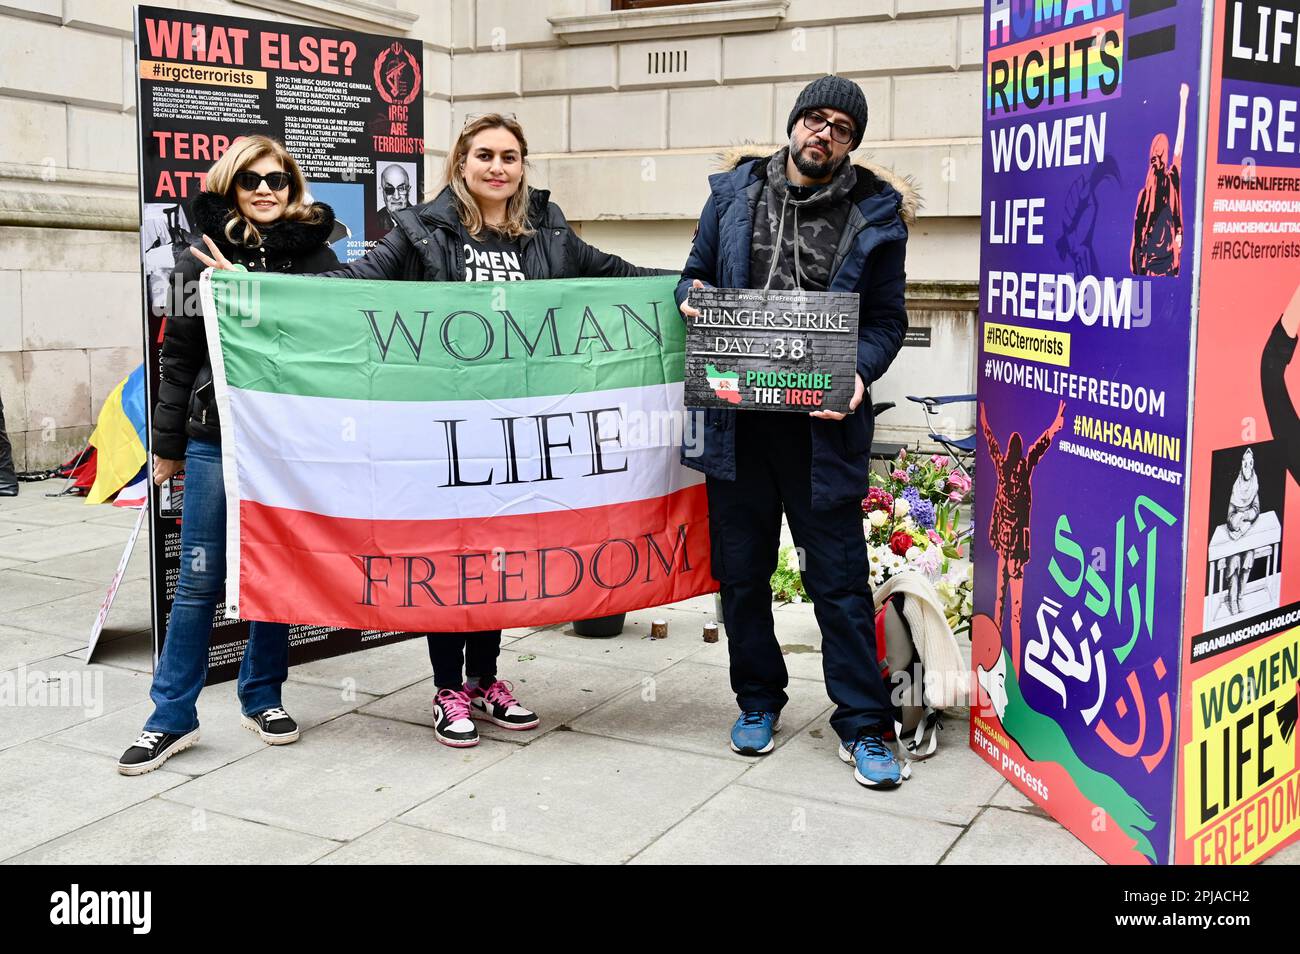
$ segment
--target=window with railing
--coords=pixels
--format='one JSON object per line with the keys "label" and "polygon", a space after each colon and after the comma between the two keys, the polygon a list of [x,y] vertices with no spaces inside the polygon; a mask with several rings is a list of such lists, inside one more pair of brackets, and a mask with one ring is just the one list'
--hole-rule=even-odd
{"label": "window with railing", "polygon": [[611,11],[635,10],[656,7],[679,6],[690,5],[708,2],[716,2],[716,0],[611,0]]}
{"label": "window with railing", "polygon": [[573,45],[706,36],[777,29],[792,0],[609,0],[609,5],[598,12],[560,15],[548,18],[556,36],[562,43]]}

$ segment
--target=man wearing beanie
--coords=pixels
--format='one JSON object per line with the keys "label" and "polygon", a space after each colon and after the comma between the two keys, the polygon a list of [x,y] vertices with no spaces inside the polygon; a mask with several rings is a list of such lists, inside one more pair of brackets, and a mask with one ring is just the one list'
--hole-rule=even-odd
{"label": "man wearing beanie", "polygon": [[695,317],[687,296],[693,287],[767,288],[859,293],[860,301],[856,391],[848,414],[820,410],[811,414],[710,408],[692,413],[692,426],[704,428],[698,440],[687,440],[684,463],[706,474],[714,577],[719,580],[729,648],[731,682],[741,712],[731,731],[731,749],[749,756],[772,751],[789,680],[773,622],[770,582],[778,554],[783,509],[801,556],[802,575],[822,633],[825,685],[836,708],[830,722],[840,738],[839,758],[853,766],[856,781],[871,788],[892,788],[902,780],[890,743],[895,714],[876,659],[874,614],[861,505],[868,488],[869,456],[874,424],[866,389],[886,371],[901,346],[907,322],[904,304],[906,224],[917,202],[910,186],[885,171],[850,162],[849,153],[862,142],[868,117],[865,96],[855,82],[828,75],[811,82],[797,97],[787,123],[788,145],[771,155],[733,156],[730,170],[710,176],[710,191],[676,295],[684,316]]}

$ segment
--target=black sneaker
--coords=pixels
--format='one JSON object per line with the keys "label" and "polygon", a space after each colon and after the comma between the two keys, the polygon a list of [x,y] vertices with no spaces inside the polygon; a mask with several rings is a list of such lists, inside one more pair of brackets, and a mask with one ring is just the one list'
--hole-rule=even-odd
{"label": "black sneaker", "polygon": [[450,689],[440,689],[433,700],[434,726],[435,736],[440,743],[453,747],[467,747],[476,746],[479,742],[478,732],[470,717],[471,708],[469,698],[465,693]]}
{"label": "black sneaker", "polygon": [[172,756],[198,742],[200,729],[196,729],[184,734],[173,734],[143,730],[138,739],[123,753],[116,766],[120,774],[131,776],[147,773],[157,768]]}
{"label": "black sneaker", "polygon": [[300,734],[298,725],[282,707],[273,707],[253,716],[241,715],[241,722],[244,727],[258,734],[264,742],[273,745],[289,744],[297,740]]}

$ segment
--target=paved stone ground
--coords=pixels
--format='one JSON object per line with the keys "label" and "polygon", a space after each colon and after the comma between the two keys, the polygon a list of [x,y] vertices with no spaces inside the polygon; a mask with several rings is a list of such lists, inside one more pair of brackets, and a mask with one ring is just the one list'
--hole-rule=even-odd
{"label": "paved stone ground", "polygon": [[[149,775],[125,779],[113,765],[147,718],[150,654],[146,537],[139,541],[92,666],[82,663],[90,627],[133,523],[134,513],[45,495],[60,483],[24,484],[20,498],[0,500],[0,671],[68,672],[101,688],[96,707],[11,705],[0,709],[0,859],[8,863],[346,863],[403,862],[570,863],[847,862],[1096,864],[1095,856],[992,771],[966,746],[964,712],[950,719],[938,754],[893,793],[864,791],[836,756],[821,672],[819,634],[808,605],[783,605],[775,612],[791,675],[790,702],[775,752],[757,761],[732,754],[725,741],[736,709],[728,688],[726,644],[705,645],[699,635],[714,606],[710,597],[631,615],[625,635],[612,640],[582,640],[566,628],[507,632],[501,670],[544,721],[534,733],[509,733],[487,725],[481,746],[460,752],[437,745],[430,730],[431,677],[422,639],[293,668],[283,698],[305,731],[297,744],[272,749],[240,727],[232,683],[208,688],[201,699],[202,742]],[[646,638],[656,616],[670,622],[666,642]]]}

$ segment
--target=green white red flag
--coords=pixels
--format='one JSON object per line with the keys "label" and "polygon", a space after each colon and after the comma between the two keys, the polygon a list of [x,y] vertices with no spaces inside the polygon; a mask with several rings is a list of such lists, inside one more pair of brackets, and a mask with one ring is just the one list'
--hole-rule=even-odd
{"label": "green white red flag", "polygon": [[713,590],[703,479],[678,460],[683,416],[684,328],[672,298],[676,277],[534,281],[504,284],[376,282],[210,271],[203,276],[201,294],[220,414],[227,504],[227,613],[250,619],[397,631],[455,631],[542,625],[657,606]]}

